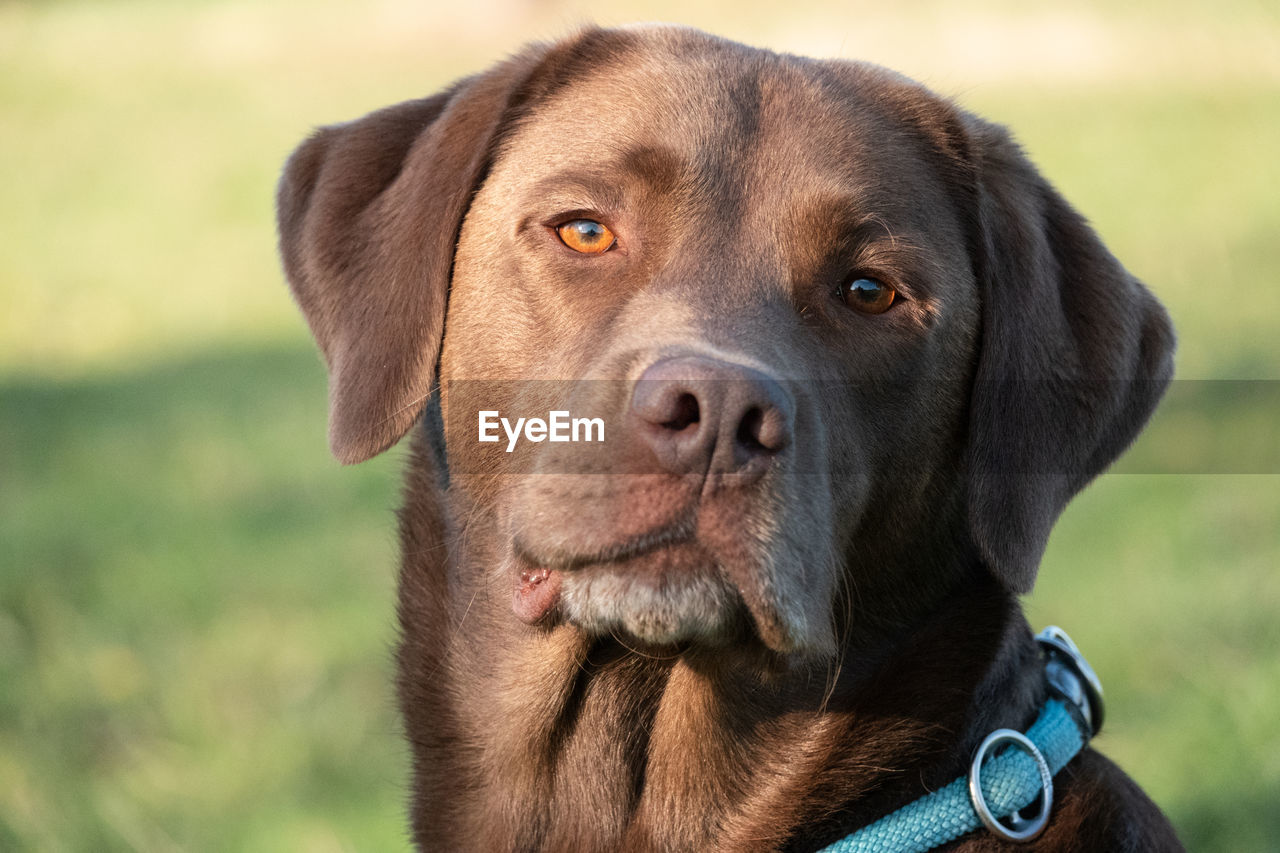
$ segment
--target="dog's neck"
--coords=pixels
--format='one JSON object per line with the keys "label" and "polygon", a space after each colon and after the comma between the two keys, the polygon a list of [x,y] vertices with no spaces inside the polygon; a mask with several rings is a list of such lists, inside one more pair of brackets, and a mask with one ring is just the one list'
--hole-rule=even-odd
{"label": "dog's neck", "polygon": [[615,639],[588,638],[571,625],[530,629],[510,617],[509,590],[477,580],[493,576],[482,565],[462,566],[452,551],[427,452],[418,446],[401,521],[405,552],[401,588],[400,692],[414,748],[415,830],[424,846],[445,849],[764,849],[829,841],[916,796],[922,783],[932,789],[958,776],[981,736],[997,726],[1025,727],[1044,697],[1036,646],[1013,598],[977,565],[914,622],[844,633],[847,641],[835,658],[785,662],[760,651],[691,649],[658,656],[631,650]]}

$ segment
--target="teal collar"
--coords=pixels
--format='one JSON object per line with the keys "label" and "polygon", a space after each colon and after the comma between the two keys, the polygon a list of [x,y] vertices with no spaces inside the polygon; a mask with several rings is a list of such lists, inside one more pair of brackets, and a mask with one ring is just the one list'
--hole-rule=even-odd
{"label": "teal collar", "polygon": [[[1101,727],[1103,712],[1100,682],[1071,640],[1062,629],[1050,625],[1037,638],[1045,658],[1046,677],[1052,694],[1026,735],[1007,728],[991,732],[975,752],[969,773],[823,849],[820,853],[923,853],[984,826],[998,837],[1012,841],[1027,841],[1037,836],[1048,822],[1053,802],[1053,777],[1081,750]],[[1034,815],[1025,818],[1020,811],[1038,802]]]}

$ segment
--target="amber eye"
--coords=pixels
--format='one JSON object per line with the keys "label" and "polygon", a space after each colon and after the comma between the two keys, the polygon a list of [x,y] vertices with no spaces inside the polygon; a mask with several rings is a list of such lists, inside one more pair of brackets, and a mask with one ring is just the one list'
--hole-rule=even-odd
{"label": "amber eye", "polygon": [[847,306],[861,313],[868,314],[879,314],[885,312],[893,303],[897,294],[893,288],[877,279],[869,278],[857,278],[844,283],[840,289],[840,295]]}
{"label": "amber eye", "polygon": [[557,226],[556,231],[562,242],[569,248],[581,253],[596,254],[603,253],[614,245],[615,237],[608,227],[597,221],[586,219],[576,219]]}

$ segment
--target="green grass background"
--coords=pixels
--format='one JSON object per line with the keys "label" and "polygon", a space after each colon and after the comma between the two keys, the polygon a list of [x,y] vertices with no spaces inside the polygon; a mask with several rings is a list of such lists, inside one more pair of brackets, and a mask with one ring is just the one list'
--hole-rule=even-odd
{"label": "green grass background", "polygon": [[[676,20],[782,50],[873,59],[900,69],[1013,128],[1042,168],[1095,223],[1113,250],[1168,303],[1180,331],[1179,376],[1192,379],[1280,379],[1280,8],[1251,0],[1032,4],[1022,2],[709,4],[484,1],[450,5],[397,2],[138,2],[0,3],[0,850],[402,850],[406,762],[390,687],[398,453],[342,470],[326,456],[324,373],[278,273],[270,207],[281,162],[310,127],[432,91],[535,38],[555,37],[581,21]],[[1105,475],[1071,506],[1056,530],[1029,610],[1033,623],[1065,625],[1092,659],[1108,690],[1108,724],[1100,742],[1166,809],[1193,850],[1280,850],[1280,475],[1122,473]],[[1192,419],[1158,414],[1152,445],[1167,463],[1193,448],[1248,449],[1230,470],[1275,471],[1276,432],[1276,419],[1193,395]]]}

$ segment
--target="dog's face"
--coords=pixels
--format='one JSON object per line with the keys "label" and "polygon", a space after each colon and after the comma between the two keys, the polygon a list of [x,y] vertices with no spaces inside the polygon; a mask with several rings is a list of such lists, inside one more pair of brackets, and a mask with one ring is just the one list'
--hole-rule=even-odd
{"label": "dog's face", "polygon": [[[1161,308],[1114,260],[1001,133],[902,78],[872,66],[781,57],[683,30],[596,31],[529,53],[443,95],[322,132],[296,153],[281,187],[282,247],[290,278],[333,370],[334,449],[348,461],[377,453],[414,423],[437,371],[459,560],[482,581],[510,591],[511,618],[545,625],[567,621],[590,633],[620,632],[645,643],[721,643],[750,634],[777,652],[829,650],[839,618],[860,618],[856,604],[892,613],[894,601],[949,582],[948,570],[982,559],[1015,590],[1028,589],[1049,528],[1066,500],[1125,446],[1151,411],[1168,376],[1172,339]],[[526,419],[558,410],[602,420],[603,442],[479,442],[481,411]]]}
{"label": "dog's face", "polygon": [[[461,229],[440,370],[452,470],[492,475],[455,478],[493,508],[501,538],[500,571],[515,588],[515,609],[525,619],[542,619],[550,608],[590,631],[618,630],[653,643],[730,635],[742,603],[769,646],[788,649],[829,644],[831,602],[852,541],[872,501],[895,508],[899,526],[916,501],[901,488],[915,477],[877,478],[872,472],[936,470],[954,456],[965,425],[964,390],[978,325],[978,298],[959,213],[923,139],[866,94],[902,85],[873,68],[787,61],[699,40],[663,39],[600,63],[566,81],[510,129]],[[528,445],[533,459],[476,442],[479,409],[537,415],[555,409],[603,416],[605,442]],[[556,400],[531,402],[543,379],[586,379],[557,389]],[[498,376],[522,381],[468,383]]]}

